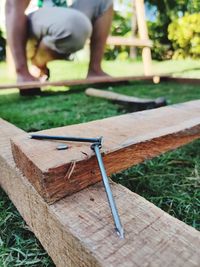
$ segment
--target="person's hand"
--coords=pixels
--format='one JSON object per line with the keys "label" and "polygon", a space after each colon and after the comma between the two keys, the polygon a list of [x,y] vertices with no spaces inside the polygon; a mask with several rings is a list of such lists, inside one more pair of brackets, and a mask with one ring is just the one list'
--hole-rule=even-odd
{"label": "person's hand", "polygon": [[37,78],[40,82],[44,82],[49,80],[50,72],[48,68],[46,67],[48,66],[40,67],[39,67],[35,65],[31,65],[30,70],[31,75],[32,75]]}

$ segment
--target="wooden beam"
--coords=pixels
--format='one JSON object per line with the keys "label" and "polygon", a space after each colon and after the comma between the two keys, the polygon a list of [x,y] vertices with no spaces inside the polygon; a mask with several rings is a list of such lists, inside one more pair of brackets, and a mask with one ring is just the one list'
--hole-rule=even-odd
{"label": "wooden beam", "polygon": [[110,45],[122,46],[120,45],[128,46],[145,47],[152,47],[152,41],[148,39],[142,39],[130,37],[111,36],[109,36],[107,40],[107,44]]}
{"label": "wooden beam", "polygon": [[115,196],[121,219],[125,229],[125,239],[120,241],[113,228],[113,224],[106,198],[103,186],[99,183],[69,197],[63,199],[54,204],[50,205],[46,204],[27,179],[16,167],[12,155],[10,145],[10,138],[22,133],[21,130],[3,120],[0,120],[0,183],[2,187],[7,193],[31,229],[52,258],[57,267],[64,267],[68,266],[77,267],[110,267],[114,266],[118,267],[129,266],[133,267],[142,266],[156,266],[160,267],[175,266],[200,267],[200,261],[199,245],[200,241],[200,233],[191,227],[170,216],[141,197],[131,192],[122,186],[111,183],[112,189]]}
{"label": "wooden beam", "polygon": [[[156,156],[162,153],[180,146],[200,137],[200,100],[189,102],[156,109],[118,116],[92,122],[52,129],[39,132],[40,134],[55,135],[61,135],[89,137],[93,137],[104,136],[102,152],[105,165],[108,175],[121,171],[133,165]],[[30,139],[27,133],[12,139],[12,145],[14,157],[18,167],[31,182],[46,201],[51,203],[61,198],[66,195],[69,195],[101,180],[101,177],[96,159],[91,149],[89,144],[81,143],[69,143],[70,149],[63,151],[56,150],[58,143],[47,141]]]}
{"label": "wooden beam", "polygon": [[80,79],[68,80],[58,81],[34,82],[30,82],[14,84],[8,84],[0,85],[0,89],[9,89],[18,88],[26,90],[24,89],[29,89],[37,87],[42,87],[40,88],[51,86],[58,86],[56,87],[65,86],[74,86],[81,85],[100,84],[108,84],[124,82],[131,81],[139,81],[137,80],[152,81],[154,77],[155,76],[133,76],[115,77],[106,76],[102,77],[99,77],[87,79]]}
{"label": "wooden beam", "polygon": [[29,89],[36,87],[39,87],[44,88],[50,86],[54,86],[58,87],[65,86],[92,85],[97,84],[115,84],[123,82],[142,81],[154,81],[156,78],[155,83],[158,83],[159,81],[164,82],[169,82],[184,83],[198,85],[200,84],[200,79],[196,78],[181,78],[163,75],[157,76],[159,75],[153,76],[149,75],[151,76],[135,76],[113,77],[100,77],[87,79],[83,79],[65,80],[59,81],[35,82],[31,82],[15,84],[1,84],[0,86],[0,90],[19,88],[24,90]]}
{"label": "wooden beam", "polygon": [[162,76],[160,77],[162,82],[173,82],[181,84],[187,84],[196,85],[200,85],[200,79],[198,78],[186,78],[178,77],[166,76]]}
{"label": "wooden beam", "polygon": [[[140,39],[148,40],[149,39],[148,35],[148,31],[146,22],[145,11],[144,0],[134,0],[135,2],[136,12],[137,18],[138,28]],[[144,74],[148,76],[153,74],[152,66],[151,51],[150,47],[144,47],[142,50],[142,56],[144,67]]]}

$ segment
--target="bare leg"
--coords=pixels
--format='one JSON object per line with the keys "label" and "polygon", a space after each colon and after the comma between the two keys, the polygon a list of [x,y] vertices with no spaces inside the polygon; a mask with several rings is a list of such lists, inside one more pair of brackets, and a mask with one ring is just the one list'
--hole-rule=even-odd
{"label": "bare leg", "polygon": [[113,7],[111,6],[103,15],[94,22],[92,36],[91,35],[90,54],[90,60],[87,77],[102,76],[108,75],[102,70],[101,66],[101,62],[104,54],[104,50],[106,42],[110,29],[112,20],[113,12]]}

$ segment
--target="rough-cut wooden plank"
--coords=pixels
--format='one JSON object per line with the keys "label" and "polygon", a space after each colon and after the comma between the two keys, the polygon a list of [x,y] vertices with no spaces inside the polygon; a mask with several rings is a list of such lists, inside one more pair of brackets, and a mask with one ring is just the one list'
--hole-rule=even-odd
{"label": "rough-cut wooden plank", "polygon": [[[62,203],[60,207],[61,210],[55,206],[51,206],[47,205],[34,188],[16,167],[11,151],[10,138],[19,134],[23,133],[23,131],[5,121],[0,119],[0,185],[8,195],[34,233],[52,258],[58,267],[74,266],[74,267],[78,266],[82,267],[101,266],[96,258],[91,253],[88,249],[74,233],[76,226],[71,225],[73,229],[67,227],[59,220],[60,215],[64,220],[68,217],[62,216]],[[71,221],[64,221],[69,222],[69,226]]]}
{"label": "rough-cut wooden plank", "polygon": [[158,76],[136,76],[114,77],[101,77],[89,79],[69,80],[58,81],[52,82],[53,81],[41,82],[32,82],[13,84],[1,84],[0,86],[0,90],[3,89],[7,89],[20,88],[26,90],[30,89],[34,87],[39,87],[44,88],[50,86],[54,86],[58,87],[65,86],[88,85],[97,84],[111,84],[125,82],[137,81],[141,80],[146,81],[155,81],[155,83],[162,82],[169,82],[184,83],[198,85],[200,84],[200,79],[194,78],[182,78],[167,76],[160,75],[160,76],[156,75]]}
{"label": "rough-cut wooden plank", "polygon": [[[200,100],[198,100],[153,110],[140,112],[109,118],[102,120],[76,125],[52,129],[39,132],[40,134],[92,137],[104,136],[102,152],[105,165],[108,175],[120,171],[140,162],[158,155],[164,152],[178,147],[200,137]],[[70,143],[70,149],[63,151],[56,150],[57,142],[30,139],[26,133],[20,136],[12,139],[13,154],[17,165],[27,177],[47,202],[51,203],[66,195],[69,195],[101,180],[101,177],[96,159],[93,152],[90,148],[90,144],[76,143]]]}
{"label": "rough-cut wooden plank", "polygon": [[200,79],[196,78],[183,78],[179,77],[165,76],[161,76],[160,78],[162,82],[173,82],[183,84],[199,85],[200,85]]}
{"label": "rough-cut wooden plank", "polygon": [[14,84],[2,84],[0,85],[0,89],[14,89],[12,88],[29,89],[39,87],[44,88],[42,87],[53,86],[58,86],[56,87],[65,86],[72,86],[81,85],[100,84],[110,84],[124,82],[131,81],[135,81],[142,80],[151,81],[153,80],[153,76],[128,76],[120,77],[102,76],[104,77],[100,77],[85,79],[80,79],[68,80],[58,81],[34,82],[30,82]]}
{"label": "rough-cut wooden plank", "polygon": [[142,39],[130,37],[111,36],[109,36],[106,43],[110,45],[114,45],[119,46],[123,45],[125,46],[129,46],[146,47],[152,47],[152,41],[148,39]]}
{"label": "rough-cut wooden plank", "polygon": [[125,82],[137,81],[141,80],[146,81],[154,81],[155,78],[155,83],[158,83],[161,79],[161,82],[166,82],[170,81],[180,83],[196,84],[200,84],[200,79],[194,78],[195,79],[189,78],[181,78],[159,75],[161,76],[153,76],[149,75],[151,76],[136,76],[114,77],[102,77],[86,79],[79,79],[58,81],[52,82],[53,81],[41,82],[32,82],[13,84],[1,84],[0,86],[0,90],[3,89],[7,89],[20,88],[26,90],[26,89],[30,89],[34,87],[39,87],[44,88],[50,86],[54,86],[58,87],[65,86],[88,85],[97,84],[111,84]]}
{"label": "rough-cut wooden plank", "polygon": [[200,267],[200,255],[199,251],[200,239],[200,233],[192,228],[170,216],[141,197],[131,192],[123,187],[112,183],[112,189],[118,206],[121,219],[125,229],[126,238],[123,241],[118,238],[113,228],[113,224],[106,198],[103,186],[99,183],[69,197],[63,199],[54,204],[50,205],[46,204],[26,178],[19,171],[16,167],[12,155],[10,145],[10,137],[21,134],[21,130],[0,119],[0,183],[2,187],[7,193],[26,221],[54,261],[57,267],[64,267],[68,266],[75,267],[128,267],[149,266],[166,267],[170,266],[183,267]]}

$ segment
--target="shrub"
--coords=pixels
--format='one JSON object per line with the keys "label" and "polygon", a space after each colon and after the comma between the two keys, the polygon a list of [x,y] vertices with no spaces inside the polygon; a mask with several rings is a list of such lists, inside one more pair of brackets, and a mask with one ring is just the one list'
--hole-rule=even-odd
{"label": "shrub", "polygon": [[[149,36],[152,41],[153,41],[152,54],[153,59],[159,60],[163,60],[170,59],[172,56],[172,48],[171,43],[168,39],[165,33],[167,32],[167,25],[165,30],[163,27],[162,23],[154,22],[148,22],[148,26]],[[132,35],[131,26],[131,18],[132,14],[131,13],[124,16],[120,13],[119,12],[115,12],[112,24],[111,31],[111,35],[115,36],[119,36],[128,37]],[[126,60],[131,57],[130,56],[130,47],[126,46],[116,46],[112,45],[114,46],[107,46],[105,52],[105,59],[108,60],[116,60],[114,59]],[[141,48],[135,48],[139,55],[141,55]]]}
{"label": "shrub", "polygon": [[178,19],[171,23],[168,28],[168,37],[172,42],[175,51],[173,55],[174,60],[175,59],[182,59],[187,57],[196,58],[200,58],[200,15],[199,13],[196,13],[192,14],[187,14],[181,18]]}
{"label": "shrub", "polygon": [[166,37],[165,33],[167,30],[161,23],[155,22],[149,22],[147,23],[148,27],[148,31],[150,39],[153,41],[152,54],[152,58],[156,60],[166,60],[171,58],[172,54],[172,47],[169,40]]}

